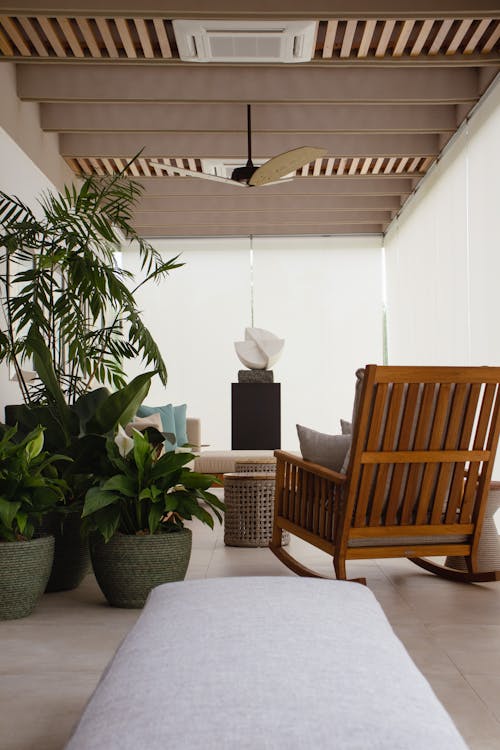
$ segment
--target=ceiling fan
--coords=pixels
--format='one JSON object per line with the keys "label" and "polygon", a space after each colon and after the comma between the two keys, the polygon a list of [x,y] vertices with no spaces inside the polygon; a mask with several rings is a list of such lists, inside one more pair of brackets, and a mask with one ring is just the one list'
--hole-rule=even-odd
{"label": "ceiling fan", "polygon": [[210,180],[245,187],[251,187],[274,184],[291,180],[283,178],[287,175],[316,159],[324,156],[327,150],[322,148],[305,146],[288,151],[273,157],[260,166],[255,166],[252,161],[251,132],[251,106],[247,104],[247,133],[248,155],[245,166],[235,168],[229,178],[219,176],[153,161],[148,163],[168,172]]}

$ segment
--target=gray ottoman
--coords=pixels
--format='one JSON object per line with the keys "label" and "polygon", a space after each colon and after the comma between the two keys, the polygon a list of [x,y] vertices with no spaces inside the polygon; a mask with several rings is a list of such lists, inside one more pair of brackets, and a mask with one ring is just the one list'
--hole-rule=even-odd
{"label": "gray ottoman", "polygon": [[67,746],[67,750],[310,750],[468,750],[453,723],[393,632],[377,600],[365,586],[347,582],[283,577],[229,578],[197,580],[162,585],[152,591],[144,611],[107,668]]}

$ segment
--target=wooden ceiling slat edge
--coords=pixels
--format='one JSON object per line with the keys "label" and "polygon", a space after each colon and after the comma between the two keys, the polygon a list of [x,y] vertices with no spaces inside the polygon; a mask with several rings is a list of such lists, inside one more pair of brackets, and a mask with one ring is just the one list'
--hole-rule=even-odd
{"label": "wooden ceiling slat edge", "polygon": [[111,32],[108,19],[100,17],[96,17],[95,19],[97,27],[100,33],[108,54],[110,58],[119,58],[119,54]]}
{"label": "wooden ceiling slat edge", "polygon": [[397,41],[394,48],[393,53],[393,57],[401,57],[405,51],[411,32],[416,24],[416,20],[412,19],[404,21]]}

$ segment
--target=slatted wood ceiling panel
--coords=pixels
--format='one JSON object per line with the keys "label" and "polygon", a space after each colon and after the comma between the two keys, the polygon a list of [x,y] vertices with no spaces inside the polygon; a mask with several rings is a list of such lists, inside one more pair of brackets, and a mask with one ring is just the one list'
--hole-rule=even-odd
{"label": "slatted wood ceiling panel", "polygon": [[[163,18],[112,18],[92,17],[0,16],[0,57],[15,58],[107,59],[149,60],[178,58],[171,21]],[[487,55],[498,47],[500,36],[500,20],[487,18],[421,19],[357,19],[320,21],[315,55],[317,59],[350,59],[418,57],[473,55]]]}
{"label": "slatted wood ceiling panel", "polygon": [[[425,174],[435,157],[390,157],[358,158],[331,158],[319,159],[303,167],[293,174],[297,176],[305,176],[366,175],[398,175]],[[116,174],[124,167],[127,161],[116,157],[110,158],[81,157],[77,158],[67,158],[66,161],[72,170],[80,174]],[[127,174],[138,176],[152,176],[165,177],[165,172],[149,162],[149,159],[139,158],[127,168]],[[156,157],[152,160],[187,169],[202,171],[201,159]],[[181,177],[181,175],[170,175],[170,177]]]}

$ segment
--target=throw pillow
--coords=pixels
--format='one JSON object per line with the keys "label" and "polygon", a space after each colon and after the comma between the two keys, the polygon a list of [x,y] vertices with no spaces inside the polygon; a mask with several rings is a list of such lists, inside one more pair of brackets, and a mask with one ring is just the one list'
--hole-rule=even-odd
{"label": "throw pillow", "polygon": [[344,435],[348,434],[352,434],[352,423],[348,421],[342,419],[340,420],[341,428],[341,433]]}
{"label": "throw pillow", "polygon": [[173,407],[174,413],[175,429],[177,446],[181,447],[188,443],[187,426],[187,421],[186,417],[187,407],[186,403]]}
{"label": "throw pillow", "polygon": [[355,372],[356,377],[355,392],[352,417],[351,423],[354,424],[356,421],[357,416],[360,402],[364,376],[365,372],[364,368],[360,368]]}
{"label": "throw pillow", "polygon": [[342,469],[346,455],[350,446],[351,440],[351,435],[333,435],[322,433],[306,427],[297,424],[297,429],[302,457],[305,459],[321,465],[338,472]]}
{"label": "throw pillow", "polygon": [[166,451],[173,451],[177,446],[175,423],[174,410],[172,404],[156,407],[147,406],[143,404],[139,408],[137,412],[137,417],[148,417],[155,413],[159,413],[161,417],[162,431],[166,437],[164,447]]}
{"label": "throw pillow", "polygon": [[145,417],[140,417],[136,416],[133,420],[126,425],[125,431],[128,436],[131,436],[133,429],[141,431],[149,427],[154,427],[161,433],[163,430],[162,422],[160,413],[153,413],[149,416]]}

